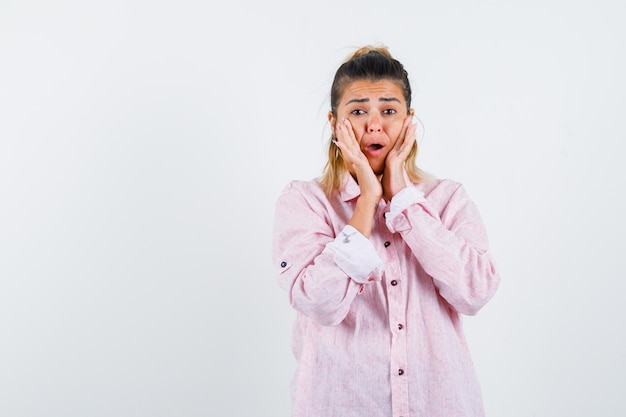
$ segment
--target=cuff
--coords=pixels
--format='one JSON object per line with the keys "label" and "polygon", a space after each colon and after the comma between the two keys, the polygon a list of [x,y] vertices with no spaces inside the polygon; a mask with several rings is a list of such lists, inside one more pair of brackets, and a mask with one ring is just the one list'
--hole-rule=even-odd
{"label": "cuff", "polygon": [[341,232],[335,239],[327,245],[327,249],[333,252],[336,264],[354,281],[361,284],[373,281],[379,281],[382,277],[383,263],[370,240],[363,235],[356,229],[350,225],[346,225]]}
{"label": "cuff", "polygon": [[400,213],[413,204],[426,202],[423,192],[412,186],[408,186],[397,193],[392,199],[390,205],[390,210],[385,217],[387,224],[390,224]]}

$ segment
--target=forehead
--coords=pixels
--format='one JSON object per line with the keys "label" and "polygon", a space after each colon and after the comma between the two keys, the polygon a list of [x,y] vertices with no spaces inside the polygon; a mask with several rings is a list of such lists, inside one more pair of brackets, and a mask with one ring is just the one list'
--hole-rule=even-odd
{"label": "forehead", "polygon": [[381,98],[395,98],[400,100],[401,104],[406,104],[404,97],[403,90],[397,83],[389,80],[378,80],[374,81],[366,80],[358,80],[347,84],[344,90],[340,101],[340,105],[344,105],[349,101],[353,99],[359,99],[368,98],[372,101],[377,102]]}

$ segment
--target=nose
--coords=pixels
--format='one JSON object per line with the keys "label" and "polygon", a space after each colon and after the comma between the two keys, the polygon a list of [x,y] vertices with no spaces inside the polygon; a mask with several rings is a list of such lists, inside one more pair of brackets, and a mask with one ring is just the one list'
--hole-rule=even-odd
{"label": "nose", "polygon": [[367,131],[370,133],[380,132],[382,129],[382,122],[379,114],[372,112],[369,116],[367,123]]}

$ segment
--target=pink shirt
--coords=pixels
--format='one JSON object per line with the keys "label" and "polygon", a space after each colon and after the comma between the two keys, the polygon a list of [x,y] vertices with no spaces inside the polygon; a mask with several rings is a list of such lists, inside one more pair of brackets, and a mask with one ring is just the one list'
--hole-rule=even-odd
{"label": "pink shirt", "polygon": [[432,180],[405,188],[388,203],[381,199],[373,224],[372,236],[368,239],[348,225],[360,192],[358,185],[348,174],[345,187],[330,200],[316,182],[292,181],[277,200],[272,253],[279,284],[286,292],[297,314],[293,330],[293,352],[299,364],[292,381],[292,417],[471,417],[484,415],[480,389],[462,329],[461,314],[474,315],[493,295],[499,283],[499,276],[488,248],[486,233],[478,211],[461,184],[450,180]]}

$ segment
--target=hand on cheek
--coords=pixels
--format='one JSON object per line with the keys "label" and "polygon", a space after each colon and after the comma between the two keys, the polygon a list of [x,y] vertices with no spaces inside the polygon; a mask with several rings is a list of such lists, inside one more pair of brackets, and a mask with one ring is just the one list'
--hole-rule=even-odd
{"label": "hand on cheek", "polygon": [[337,122],[335,127],[336,139],[335,144],[340,150],[343,158],[351,172],[355,176],[361,190],[361,195],[366,198],[371,199],[376,205],[382,196],[382,187],[377,177],[373,171],[365,154],[362,152],[354,131],[349,120],[343,119]]}
{"label": "hand on cheek", "polygon": [[404,177],[403,167],[416,140],[416,124],[412,122],[413,115],[409,114],[405,120],[398,138],[393,147],[386,158],[384,174],[382,179],[383,195],[386,201],[390,201],[395,194],[407,186]]}

